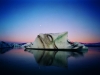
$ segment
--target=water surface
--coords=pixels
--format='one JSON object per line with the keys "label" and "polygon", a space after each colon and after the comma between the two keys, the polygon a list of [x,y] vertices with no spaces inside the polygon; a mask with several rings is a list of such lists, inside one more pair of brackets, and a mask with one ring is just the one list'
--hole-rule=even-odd
{"label": "water surface", "polygon": [[[66,63],[62,64],[61,63],[59,67],[57,64],[57,66],[53,65],[41,65],[38,63],[37,62],[35,57],[34,56],[34,52],[33,54],[29,52],[25,51],[22,49],[12,49],[6,50],[0,54],[0,71],[1,69],[0,73],[1,73],[0,75],[10,74],[11,75],[11,74],[16,75],[33,75],[37,74],[41,75],[39,74],[48,75],[55,75],[55,74],[59,75],[63,74],[61,75],[91,75],[89,74],[96,75],[100,75],[99,71],[100,67],[100,47],[89,47],[89,48],[88,52],[84,53],[72,52],[64,52],[62,51],[58,53],[67,53],[66,58]],[[64,66],[66,64],[68,66]],[[59,62],[58,60],[57,62]],[[63,65],[62,67],[61,65]],[[62,55],[61,56],[62,58]]]}

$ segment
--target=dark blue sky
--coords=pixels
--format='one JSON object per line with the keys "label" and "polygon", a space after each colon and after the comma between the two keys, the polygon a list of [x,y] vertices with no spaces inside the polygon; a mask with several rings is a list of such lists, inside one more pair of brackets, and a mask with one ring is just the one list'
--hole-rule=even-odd
{"label": "dark blue sky", "polygon": [[54,33],[68,31],[68,36],[69,40],[81,42],[100,42],[100,6],[100,2],[95,0],[0,0],[0,40],[6,41],[23,42],[29,42],[34,41],[34,40],[39,33],[49,33],[53,32]]}

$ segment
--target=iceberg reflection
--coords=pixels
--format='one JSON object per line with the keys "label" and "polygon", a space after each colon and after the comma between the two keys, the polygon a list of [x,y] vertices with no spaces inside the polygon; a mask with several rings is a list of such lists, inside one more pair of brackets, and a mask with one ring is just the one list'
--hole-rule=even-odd
{"label": "iceberg reflection", "polygon": [[81,50],[77,51],[73,50],[68,51],[70,50],[66,51],[68,50],[64,51],[66,50],[62,51],[57,51],[57,49],[51,50],[52,51],[48,50],[41,50],[29,49],[25,49],[25,51],[27,51],[33,54],[36,61],[39,65],[46,66],[54,66],[63,67],[67,67],[68,65],[68,58],[71,57],[78,57],[85,56],[83,55],[89,51],[85,49],[86,50]]}

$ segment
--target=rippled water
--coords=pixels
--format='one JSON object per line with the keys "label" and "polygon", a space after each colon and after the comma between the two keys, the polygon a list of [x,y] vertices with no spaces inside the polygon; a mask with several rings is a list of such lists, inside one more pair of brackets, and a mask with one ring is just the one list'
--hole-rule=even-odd
{"label": "rippled water", "polygon": [[[63,53],[67,53],[66,58],[66,63],[63,64],[59,64],[64,66],[59,66],[52,65],[47,66],[45,65],[41,65],[38,63],[37,62],[35,57],[34,56],[34,52],[33,54],[29,52],[25,51],[22,49],[5,49],[5,51],[3,52],[1,52],[0,57],[0,75],[10,74],[11,75],[11,74],[16,75],[14,74],[19,75],[33,75],[37,74],[41,75],[39,74],[48,75],[62,75],[60,74],[65,75],[91,75],[89,74],[96,75],[100,75],[99,71],[100,67],[100,47],[89,47],[89,48],[88,52],[84,53],[70,52],[62,52],[64,51],[59,52],[60,54]],[[60,55],[59,59],[61,57],[66,57],[61,55]],[[62,62],[60,61],[58,61],[55,63],[59,62],[57,63]],[[67,65],[67,67],[63,65],[67,64],[65,65]],[[48,55],[47,58],[49,57]],[[41,61],[43,61],[42,59]]]}

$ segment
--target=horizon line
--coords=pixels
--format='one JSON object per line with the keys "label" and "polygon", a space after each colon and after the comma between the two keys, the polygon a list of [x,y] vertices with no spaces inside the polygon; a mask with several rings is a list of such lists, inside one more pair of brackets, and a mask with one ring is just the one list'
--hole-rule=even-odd
{"label": "horizon line", "polygon": [[[28,42],[22,42],[10,41],[4,41],[2,42],[7,42],[18,43],[30,43]],[[94,43],[100,43],[100,42],[91,42]],[[87,43],[85,42],[78,42],[81,43]],[[71,42],[73,42],[72,40]],[[90,43],[89,41],[88,43]],[[0,42],[1,42],[1,41],[0,40]],[[74,42],[75,42],[75,41],[74,40]],[[76,42],[77,42],[77,41],[76,40]]]}

